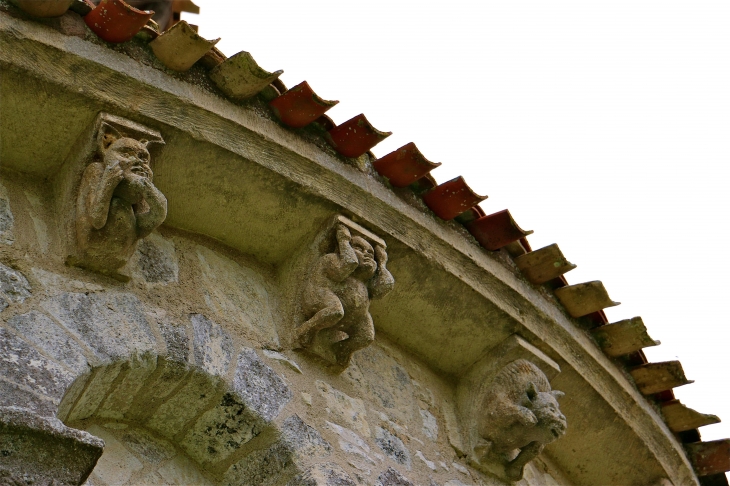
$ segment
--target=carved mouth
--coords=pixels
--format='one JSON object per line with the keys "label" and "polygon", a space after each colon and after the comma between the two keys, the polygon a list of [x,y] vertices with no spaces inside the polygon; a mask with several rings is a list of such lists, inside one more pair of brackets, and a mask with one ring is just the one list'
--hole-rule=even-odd
{"label": "carved mouth", "polygon": [[560,434],[558,430],[556,429],[552,429],[551,431],[552,435],[556,438],[559,438],[560,436]]}

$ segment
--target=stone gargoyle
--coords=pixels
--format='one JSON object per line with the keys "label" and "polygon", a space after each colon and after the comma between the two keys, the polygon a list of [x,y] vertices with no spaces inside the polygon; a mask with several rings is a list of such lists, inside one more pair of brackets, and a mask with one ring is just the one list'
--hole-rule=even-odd
{"label": "stone gargoyle", "polygon": [[295,331],[298,345],[341,367],[347,366],[353,353],[373,343],[375,331],[369,310],[371,299],[379,298],[391,291],[395,281],[386,267],[387,259],[385,244],[381,239],[343,217],[339,217],[334,229],[336,244],[333,252],[319,256],[307,278],[302,294],[302,310],[306,321]]}
{"label": "stone gargoyle", "polygon": [[503,367],[495,376],[491,383],[481,390],[474,403],[478,407],[475,416],[476,438],[471,445],[474,460],[479,464],[494,472],[490,465],[497,465],[499,470],[503,471],[505,478],[511,481],[517,481],[522,478],[525,465],[540,454],[545,446],[563,436],[567,429],[567,420],[560,410],[557,398],[564,396],[563,392],[552,390],[547,377],[536,365],[526,359],[517,359]]}
{"label": "stone gargoyle", "polygon": [[129,279],[117,271],[127,263],[136,248],[137,242],[151,233],[165,220],[167,213],[167,201],[164,195],[154,186],[148,147],[149,143],[163,143],[161,137],[155,140],[125,136],[110,123],[102,123],[97,136],[98,156],[84,169],[77,195],[75,228],[77,248],[74,257],[69,259],[69,263],[123,280]]}

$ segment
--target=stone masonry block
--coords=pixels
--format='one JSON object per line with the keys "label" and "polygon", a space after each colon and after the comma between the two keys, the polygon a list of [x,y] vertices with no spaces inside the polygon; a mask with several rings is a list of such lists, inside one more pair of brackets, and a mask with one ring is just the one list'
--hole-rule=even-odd
{"label": "stone masonry block", "polygon": [[258,417],[235,394],[225,393],[218,405],[202,414],[190,428],[189,432],[182,441],[181,445],[192,458],[203,464],[214,464],[226,460],[242,446],[261,433],[265,426],[262,420]]}
{"label": "stone masonry block", "polygon": [[234,378],[233,389],[242,397],[243,401],[252,412],[267,422],[276,418],[284,407],[292,399],[292,393],[284,381],[268,366],[262,361],[253,349],[245,348],[239,354]]}
{"label": "stone masonry block", "polygon": [[17,383],[46,396],[59,400],[73,380],[73,375],[60,365],[46,358],[24,341],[13,335],[7,330],[0,328],[0,375],[7,380]]}
{"label": "stone masonry block", "polygon": [[273,486],[279,484],[284,477],[291,477],[301,472],[301,461],[312,458],[320,458],[329,455],[331,451],[331,447],[316,430],[305,423],[296,415],[292,415],[283,422],[281,436],[269,449],[255,451],[230,467],[225,476],[225,482],[229,484],[254,484],[258,486]]}
{"label": "stone masonry block", "polygon": [[276,348],[280,345],[271,310],[272,303],[264,280],[258,273],[235,262],[203,246],[198,246],[197,253],[202,273],[202,285],[206,302],[219,319],[235,326],[238,333],[248,339],[259,342],[262,346]]}
{"label": "stone masonry block", "polygon": [[155,233],[153,233],[138,242],[136,253],[133,257],[134,267],[132,271],[133,275],[139,273],[144,280],[149,283],[166,283],[177,282],[179,270],[174,244],[170,241]]}
{"label": "stone masonry block", "polygon": [[74,382],[67,389],[63,398],[57,408],[55,416],[64,422],[66,422],[71,412],[78,400],[85,390],[87,384],[94,374],[91,371],[75,378]]}
{"label": "stone masonry block", "polygon": [[226,331],[217,324],[200,314],[195,314],[190,317],[194,332],[194,356],[195,364],[199,366],[212,375],[226,376],[234,351],[233,341]]}
{"label": "stone masonry block", "polygon": [[353,398],[342,392],[334,388],[326,382],[318,380],[315,383],[321,395],[325,398],[327,407],[335,420],[340,424],[348,426],[366,438],[370,438],[370,428],[366,419],[367,415],[367,411],[363,400]]}
{"label": "stone masonry block", "polygon": [[[150,400],[143,400],[138,402],[140,406],[153,408],[153,412],[149,418],[147,426],[164,436],[171,439],[180,434],[185,433],[187,424],[193,421],[214,405],[213,400],[220,395],[220,382],[211,379],[208,375],[198,372],[186,374],[184,385],[178,388],[176,392],[160,405]],[[137,412],[143,417],[144,410]]]}
{"label": "stone masonry block", "polygon": [[78,374],[85,373],[90,369],[82,347],[64,330],[47,316],[37,311],[32,311],[26,314],[15,316],[8,321],[8,325],[49,355]]}
{"label": "stone masonry block", "polygon": [[12,303],[21,303],[31,295],[30,285],[25,276],[18,271],[4,265],[0,263],[0,313]]}
{"label": "stone masonry block", "polygon": [[349,428],[342,427],[326,420],[326,427],[336,433],[339,437],[339,442],[340,449],[349,455],[348,460],[349,463],[358,467],[366,468],[378,463],[370,456],[370,447],[362,438]]}
{"label": "stone masonry block", "polygon": [[189,339],[186,331],[186,327],[182,325],[176,325],[168,319],[162,319],[158,324],[167,349],[167,355],[169,360],[184,363],[188,362],[189,354]]}
{"label": "stone masonry block", "polygon": [[124,418],[132,406],[135,398],[139,393],[146,393],[146,380],[155,372],[157,365],[157,356],[151,355],[147,355],[141,358],[134,356],[116,380],[116,386],[110,392],[95,414],[100,417],[116,419],[120,420]]}
{"label": "stone masonry block", "polygon": [[58,407],[52,400],[30,392],[16,384],[4,380],[0,377],[0,407],[15,406],[28,408],[38,415],[51,417],[55,415]]}
{"label": "stone masonry block", "polygon": [[87,478],[103,451],[104,442],[86,432],[69,428],[56,418],[40,417],[27,409],[16,407],[0,407],[0,470],[21,481],[17,484],[80,484]]}
{"label": "stone masonry block", "polygon": [[157,412],[169,399],[182,390],[191,378],[191,370],[187,364],[169,360],[165,357],[157,356],[157,369],[147,380],[144,387],[144,393],[139,393],[135,396],[133,404],[126,415],[129,419],[141,424],[147,422],[153,414]]}
{"label": "stone masonry block", "polygon": [[109,292],[111,293],[63,293],[44,301],[41,305],[79,339],[91,347],[102,361],[108,362],[126,358],[134,354],[142,354],[155,351],[156,341],[145,316],[142,304],[136,296],[126,293]]}
{"label": "stone masonry block", "polygon": [[332,463],[325,463],[313,466],[306,472],[298,475],[289,482],[286,486],[354,486],[357,484],[339,465]]}
{"label": "stone masonry block", "polygon": [[376,481],[375,486],[414,486],[414,484],[400,473],[400,472],[390,466],[386,471],[379,475],[377,482]]}
{"label": "stone masonry block", "polygon": [[263,450],[257,450],[249,454],[243,459],[230,467],[224,477],[224,484],[248,484],[260,486],[278,486],[281,480],[287,477],[291,477],[298,472],[292,461],[291,452],[284,442],[278,441],[268,448]]}
{"label": "stone masonry block", "polygon": [[330,454],[332,447],[320,434],[317,430],[305,423],[299,416],[295,414],[287,418],[282,425],[282,438],[291,450],[304,457],[324,457]]}
{"label": "stone masonry block", "polygon": [[126,363],[119,362],[113,364],[92,370],[87,382],[86,386],[79,395],[68,415],[67,421],[71,422],[88,418],[95,414],[100,405],[115,388],[115,379],[123,372]]}
{"label": "stone masonry block", "polygon": [[0,244],[11,245],[14,241],[13,233],[14,219],[7,196],[4,186],[0,185]]}
{"label": "stone masonry block", "polygon": [[409,452],[401,439],[394,435],[389,431],[381,427],[377,427],[375,435],[375,442],[385,454],[397,463],[406,466],[410,471],[411,467],[411,458]]}

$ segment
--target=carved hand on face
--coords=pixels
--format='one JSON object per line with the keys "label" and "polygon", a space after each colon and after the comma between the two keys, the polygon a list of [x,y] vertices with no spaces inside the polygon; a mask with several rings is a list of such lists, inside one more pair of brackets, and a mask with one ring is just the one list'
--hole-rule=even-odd
{"label": "carved hand on face", "polygon": [[133,204],[139,203],[143,199],[151,184],[152,172],[149,166],[150,158],[149,152],[143,144],[136,140],[129,138],[121,138],[112,143],[103,155],[106,167],[105,171],[113,167],[117,178],[120,170],[122,175],[113,194]]}
{"label": "carved hand on face", "polygon": [[358,265],[357,274],[364,280],[369,280],[374,275],[377,268],[377,264],[374,258],[374,251],[372,246],[363,238],[357,236],[351,239],[351,245],[358,259]]}
{"label": "carved hand on face", "polygon": [[376,245],[375,250],[375,259],[378,265],[382,267],[383,266],[387,263],[388,258],[387,253],[384,247],[380,245]]}

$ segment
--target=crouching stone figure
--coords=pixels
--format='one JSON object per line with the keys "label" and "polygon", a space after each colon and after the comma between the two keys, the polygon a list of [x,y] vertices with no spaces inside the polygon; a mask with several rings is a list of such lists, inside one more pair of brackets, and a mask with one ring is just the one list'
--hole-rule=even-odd
{"label": "crouching stone figure", "polygon": [[77,255],[70,259],[70,263],[109,275],[122,280],[127,280],[126,276],[119,274],[118,270],[125,265],[135,250],[137,241],[147,236],[165,220],[167,212],[167,199],[153,184],[150,163],[150,154],[147,147],[148,141],[123,136],[110,125],[103,125],[104,132],[99,136],[99,150],[102,160],[90,163],[84,170],[76,202],[76,223]]}
{"label": "crouching stone figure", "polygon": [[306,320],[297,330],[297,337],[300,347],[307,348],[326,359],[331,356],[336,364],[344,367],[348,365],[351,356],[354,352],[367,346],[374,340],[375,332],[369,309],[371,299],[382,297],[393,289],[394,279],[386,267],[387,255],[384,245],[374,241],[375,247],[363,236],[353,236],[347,226],[339,222],[335,228],[336,248],[334,252],[320,256],[316,262],[303,290],[302,307]]}

